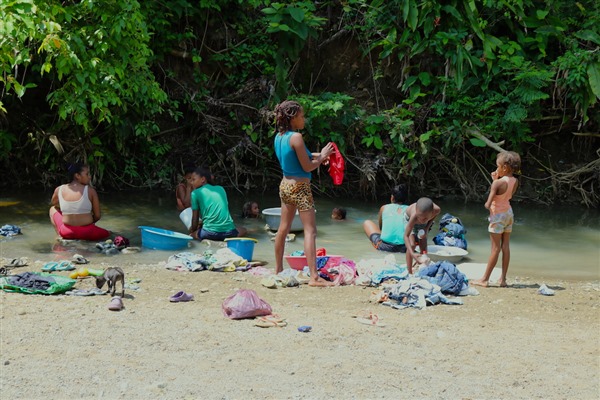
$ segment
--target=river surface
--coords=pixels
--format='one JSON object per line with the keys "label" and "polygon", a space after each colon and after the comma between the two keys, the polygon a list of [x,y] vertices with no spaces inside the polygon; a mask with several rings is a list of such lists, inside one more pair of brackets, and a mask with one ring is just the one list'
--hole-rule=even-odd
{"label": "river surface", "polygon": [[[532,277],[567,280],[600,280],[600,211],[570,206],[551,207],[513,204],[516,221],[511,238],[511,260],[508,275],[509,281],[515,277]],[[140,253],[109,256],[98,253],[92,242],[76,242],[65,245],[60,244],[48,217],[48,207],[52,192],[23,192],[15,194],[0,193],[0,225],[11,224],[21,227],[23,234],[9,239],[0,236],[0,256],[8,258],[25,257],[44,262],[70,258],[75,253],[80,253],[95,263],[141,263],[148,264],[166,261],[170,255],[179,252],[143,249]],[[166,192],[137,191],[133,192],[99,193],[103,216],[98,225],[130,239],[132,246],[141,246],[140,224],[186,233],[175,206],[174,195]],[[388,254],[374,250],[361,228],[365,219],[376,219],[380,203],[368,201],[316,198],[318,235],[317,247],[325,247],[329,254],[340,254],[354,260],[380,258]],[[486,263],[489,255],[490,242],[487,230],[487,210],[479,203],[465,204],[461,202],[437,201],[444,213],[448,212],[460,218],[467,229],[468,262]],[[252,220],[240,218],[242,204],[248,200],[257,200],[261,208],[280,207],[277,195],[258,195],[251,197],[229,190],[230,211],[236,223],[249,229],[248,236],[258,239],[252,259],[268,261],[270,267],[274,267],[273,243],[262,219]],[[346,221],[330,220],[331,210],[335,206],[347,208],[348,214]],[[286,253],[303,249],[302,233],[297,231],[297,240],[286,244]],[[189,251],[202,252],[207,246],[193,241]],[[437,222],[428,236],[430,244],[438,229]],[[404,254],[396,254],[397,261],[404,263]]]}

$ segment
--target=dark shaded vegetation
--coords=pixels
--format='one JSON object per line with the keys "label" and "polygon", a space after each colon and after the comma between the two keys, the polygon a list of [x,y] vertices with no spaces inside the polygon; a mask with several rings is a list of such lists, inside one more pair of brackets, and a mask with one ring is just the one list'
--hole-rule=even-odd
{"label": "dark shaded vegetation", "polygon": [[343,186],[334,188],[324,168],[314,176],[314,188],[323,195],[375,198],[399,182],[407,182],[413,194],[479,200],[485,197],[497,150],[519,151],[523,160],[521,199],[544,203],[579,203],[592,208],[600,204],[600,118],[596,104],[600,95],[600,13],[596,2],[505,0],[472,1],[360,0],[280,3],[263,0],[170,0],[159,2],[117,1],[73,2],[18,0],[0,5],[0,12],[6,16],[0,24],[0,146],[1,186],[53,186],[63,181],[65,161],[86,161],[92,166],[95,184],[106,189],[149,188],[173,189],[186,163],[209,166],[222,184],[235,191],[275,191],[281,174],[272,150],[273,132],[271,111],[276,103],[287,96],[301,101],[307,112],[306,141],[312,150],[334,140],[347,158],[347,176]]}

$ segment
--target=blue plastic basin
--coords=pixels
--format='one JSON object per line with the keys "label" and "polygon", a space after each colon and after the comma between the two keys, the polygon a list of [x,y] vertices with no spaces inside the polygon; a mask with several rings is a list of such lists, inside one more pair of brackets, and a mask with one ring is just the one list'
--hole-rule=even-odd
{"label": "blue plastic basin", "polygon": [[168,230],[154,227],[144,226],[140,226],[137,228],[141,229],[142,242],[142,246],[152,249],[165,250],[174,250],[186,247],[189,241],[193,239],[191,236]]}

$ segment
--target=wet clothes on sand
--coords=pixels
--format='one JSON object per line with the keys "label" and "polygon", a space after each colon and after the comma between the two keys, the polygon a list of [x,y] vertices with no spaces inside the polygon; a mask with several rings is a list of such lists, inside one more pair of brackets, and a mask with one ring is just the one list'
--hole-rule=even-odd
{"label": "wet clothes on sand", "polygon": [[433,284],[426,280],[415,277],[410,277],[407,279],[399,282],[393,285],[387,285],[383,288],[389,299],[381,304],[398,309],[410,308],[409,307],[422,309],[427,305],[432,305],[440,303],[456,305],[463,305],[462,299],[450,299],[445,296],[438,285]]}
{"label": "wet clothes on sand", "polygon": [[441,261],[439,262],[433,263],[425,267],[420,268],[416,275],[421,278],[425,279],[441,288],[442,292],[446,294],[459,295],[468,285],[466,276],[453,264],[447,261]]}
{"label": "wet clothes on sand", "polygon": [[23,273],[9,276],[8,282],[11,285],[31,289],[43,290],[47,290],[55,281],[53,277],[47,276],[42,276],[29,272],[25,272]]}

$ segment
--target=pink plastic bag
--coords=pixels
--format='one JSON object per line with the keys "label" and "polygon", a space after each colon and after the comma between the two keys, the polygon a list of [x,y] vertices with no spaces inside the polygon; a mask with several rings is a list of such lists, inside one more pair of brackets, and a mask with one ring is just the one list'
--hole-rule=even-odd
{"label": "pink plastic bag", "polygon": [[258,316],[263,316],[272,314],[272,309],[270,305],[260,298],[254,290],[248,289],[241,289],[225,299],[222,305],[222,309],[224,316],[233,319],[237,319],[252,318]]}

